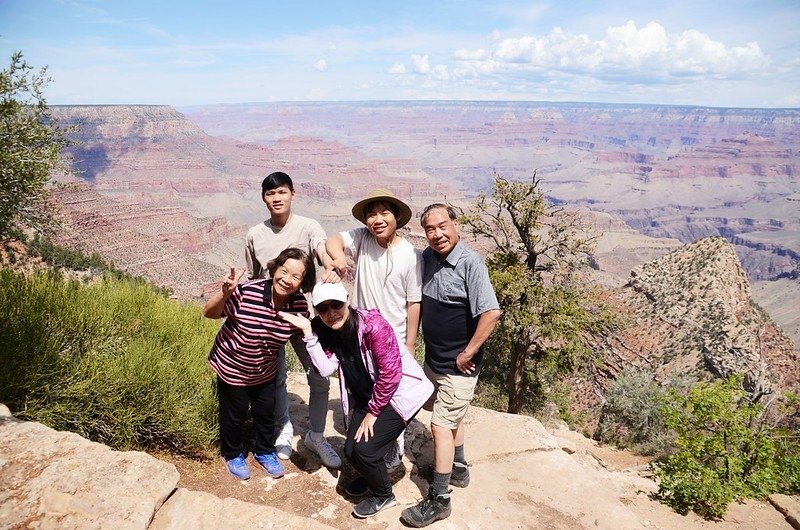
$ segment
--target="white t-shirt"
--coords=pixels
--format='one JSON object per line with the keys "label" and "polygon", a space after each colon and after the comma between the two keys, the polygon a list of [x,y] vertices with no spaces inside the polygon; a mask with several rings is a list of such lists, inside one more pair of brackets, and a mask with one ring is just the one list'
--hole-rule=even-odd
{"label": "white t-shirt", "polygon": [[406,306],[407,302],[422,302],[422,254],[404,239],[387,249],[380,246],[367,228],[363,227],[340,233],[344,241],[345,251],[351,255],[356,263],[355,285],[353,295],[353,306],[364,309],[378,309],[394,329],[402,345],[406,342],[407,311]]}
{"label": "white t-shirt", "polygon": [[311,256],[315,256],[318,245],[325,242],[326,234],[321,225],[315,220],[294,214],[293,213],[284,227],[274,227],[268,219],[261,223],[250,228],[247,232],[245,254],[250,279],[263,278],[268,278],[267,264],[285,249],[291,247],[296,247],[308,252]]}

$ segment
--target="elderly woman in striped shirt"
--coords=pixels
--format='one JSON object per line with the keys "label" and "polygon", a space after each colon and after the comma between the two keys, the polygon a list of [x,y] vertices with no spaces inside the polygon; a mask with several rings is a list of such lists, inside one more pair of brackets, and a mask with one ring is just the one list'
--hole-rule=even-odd
{"label": "elderly woman in striped shirt", "polygon": [[236,285],[244,270],[237,275],[233,267],[223,282],[221,290],[207,301],[203,313],[208,319],[226,317],[209,355],[209,364],[217,375],[221,450],[228,470],[234,477],[244,480],[250,477],[243,440],[242,425],[250,407],[255,431],[254,460],[274,478],[283,477],[284,469],[275,452],[275,399],[278,353],[295,331],[290,324],[278,316],[278,311],[309,317],[308,302],[301,292],[311,290],[315,283],[315,269],[309,254],[299,248],[287,248],[267,265],[271,279],[259,279]]}

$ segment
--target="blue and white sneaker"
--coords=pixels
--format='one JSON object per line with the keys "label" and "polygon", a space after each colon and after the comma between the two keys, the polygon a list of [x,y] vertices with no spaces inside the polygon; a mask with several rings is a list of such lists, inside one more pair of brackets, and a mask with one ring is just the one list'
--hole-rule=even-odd
{"label": "blue and white sneaker", "polygon": [[254,453],[253,456],[257,463],[261,465],[272,478],[278,478],[283,477],[285,473],[285,469],[281,462],[278,459],[276,452],[270,452],[268,453]]}
{"label": "blue and white sneaker", "polygon": [[227,469],[231,475],[238,479],[243,480],[249,479],[251,474],[243,454],[239,454],[239,455],[230,459],[226,460],[226,465]]}

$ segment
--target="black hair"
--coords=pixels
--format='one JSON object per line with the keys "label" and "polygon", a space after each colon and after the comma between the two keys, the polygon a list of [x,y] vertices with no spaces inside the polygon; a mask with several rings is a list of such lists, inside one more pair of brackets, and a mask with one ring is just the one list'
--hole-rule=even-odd
{"label": "black hair", "polygon": [[278,171],[270,174],[262,180],[262,195],[268,191],[283,186],[287,186],[292,193],[294,190],[292,179],[286,173]]}
{"label": "black hair", "polygon": [[303,262],[305,270],[302,282],[300,288],[301,292],[311,292],[316,282],[316,270],[311,256],[306,252],[298,248],[291,247],[284,250],[274,259],[268,262],[267,269],[271,277],[273,277],[278,267],[282,266],[288,259],[294,259]]}
{"label": "black hair", "polygon": [[377,205],[384,205],[391,211],[396,219],[399,215],[400,211],[398,206],[394,203],[390,201],[383,199],[377,199],[366,204],[364,208],[364,215],[366,219],[368,213],[370,209]]}
{"label": "black hair", "polygon": [[435,209],[442,209],[446,210],[448,217],[453,221],[457,220],[458,216],[455,210],[452,206],[441,203],[434,203],[425,207],[421,214],[420,219],[420,223],[424,224],[426,216],[431,211]]}
{"label": "black hair", "polygon": [[317,336],[321,345],[325,348],[339,354],[338,357],[341,357],[341,351],[337,351],[341,345],[347,343],[354,344],[355,348],[359,348],[358,339],[358,334],[360,322],[358,313],[352,306],[348,306],[349,316],[343,326],[338,330],[334,330],[326,325],[318,315],[311,321],[312,329]]}

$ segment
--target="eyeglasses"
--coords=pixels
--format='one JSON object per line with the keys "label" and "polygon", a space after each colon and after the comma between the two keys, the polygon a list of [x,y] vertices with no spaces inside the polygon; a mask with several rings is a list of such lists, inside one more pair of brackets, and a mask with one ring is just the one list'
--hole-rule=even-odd
{"label": "eyeglasses", "polygon": [[319,304],[315,306],[315,311],[321,315],[326,314],[330,310],[338,311],[344,306],[345,302],[339,301],[329,301],[331,302]]}

